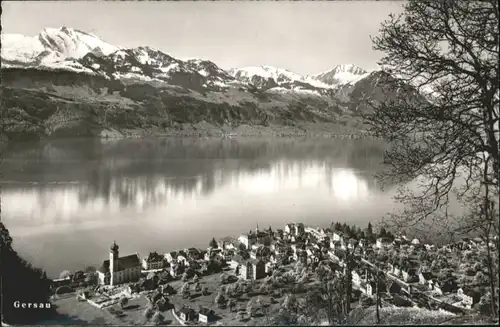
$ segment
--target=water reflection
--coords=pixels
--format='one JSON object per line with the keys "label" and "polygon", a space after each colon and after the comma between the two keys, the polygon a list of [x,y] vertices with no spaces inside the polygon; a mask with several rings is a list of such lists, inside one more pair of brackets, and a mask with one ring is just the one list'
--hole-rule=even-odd
{"label": "water reflection", "polygon": [[182,203],[188,200],[196,201],[204,197],[209,197],[212,192],[220,193],[229,199],[235,199],[249,194],[271,196],[278,194],[302,192],[304,196],[308,196],[308,192],[316,192],[328,194],[334,200],[344,202],[348,205],[354,205],[366,199],[372,194],[378,193],[375,185],[357,174],[356,170],[339,168],[324,162],[290,162],[282,160],[272,163],[267,167],[252,171],[223,169],[218,169],[209,175],[201,176],[167,178],[160,175],[129,177],[113,177],[108,173],[88,182],[39,185],[5,188],[3,194],[3,213],[6,220],[12,220],[16,224],[27,221],[31,224],[42,224],[48,221],[63,221],[81,218],[88,219],[100,219],[95,213],[117,213],[124,210],[139,212],[150,209],[163,209],[173,203]]}
{"label": "water reflection", "polygon": [[[260,224],[278,226],[293,220],[301,220],[310,225],[326,225],[333,220],[349,221],[353,223],[376,219],[386,212],[390,202],[387,195],[380,192],[371,175],[381,168],[383,145],[372,141],[308,140],[195,140],[184,139],[180,140],[127,140],[104,143],[95,141],[80,140],[11,145],[2,164],[2,219],[14,236],[21,252],[42,265],[49,272],[93,262],[106,255],[110,238],[122,242],[124,251],[143,252],[154,250],[162,251],[185,246],[204,246],[209,238],[236,234]],[[68,254],[54,257],[49,254],[63,248]],[[71,252],[78,253],[79,259],[71,258]],[[88,246],[86,251],[81,250],[82,244]]]}

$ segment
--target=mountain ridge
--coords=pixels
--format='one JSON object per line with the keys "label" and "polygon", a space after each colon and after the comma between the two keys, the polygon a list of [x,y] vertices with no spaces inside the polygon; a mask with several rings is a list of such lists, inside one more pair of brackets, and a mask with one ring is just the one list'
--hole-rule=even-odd
{"label": "mountain ridge", "polygon": [[128,48],[114,46],[91,34],[64,27],[59,29],[44,29],[36,40],[2,34],[2,41],[8,41],[2,48],[3,104],[6,109],[5,133],[9,139],[67,136],[89,136],[141,134],[201,135],[235,133],[264,134],[281,135],[289,133],[299,135],[310,134],[355,133],[363,130],[359,115],[370,108],[363,103],[380,91],[378,72],[368,72],[354,65],[335,66],[329,71],[311,76],[302,76],[285,69],[268,66],[244,67],[226,71],[210,60],[196,59],[182,60],[148,46]]}

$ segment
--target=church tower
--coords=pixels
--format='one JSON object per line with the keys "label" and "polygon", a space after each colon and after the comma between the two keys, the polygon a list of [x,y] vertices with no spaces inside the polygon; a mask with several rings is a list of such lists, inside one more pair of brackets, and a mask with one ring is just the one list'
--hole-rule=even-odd
{"label": "church tower", "polygon": [[110,248],[110,258],[109,260],[110,264],[109,268],[110,276],[110,285],[114,285],[116,282],[114,277],[115,273],[119,268],[118,269],[119,248],[115,241],[114,241],[111,247]]}

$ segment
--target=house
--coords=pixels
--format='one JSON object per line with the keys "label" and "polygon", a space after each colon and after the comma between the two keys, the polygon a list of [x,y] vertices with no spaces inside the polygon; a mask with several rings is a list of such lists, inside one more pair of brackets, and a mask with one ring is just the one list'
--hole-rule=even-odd
{"label": "house", "polygon": [[261,244],[268,245],[271,243],[272,236],[270,233],[263,231],[256,230],[257,243]]}
{"label": "house", "polygon": [[367,246],[368,245],[368,241],[365,239],[360,239],[358,244],[359,246],[359,247],[363,248]]}
{"label": "house", "polygon": [[241,277],[245,279],[250,279],[257,280],[266,277],[266,270],[265,263],[261,260],[257,260],[251,259],[246,261],[246,262],[241,264],[239,272]]}
{"label": "house", "polygon": [[299,242],[291,245],[291,250],[292,248],[293,253],[297,253],[298,251],[305,250],[305,243]]}
{"label": "house", "polygon": [[208,261],[215,258],[217,256],[222,252],[222,250],[218,248],[217,249],[209,248],[208,248],[206,253],[204,254],[204,258],[202,258],[206,261]]}
{"label": "house", "polygon": [[402,269],[402,276],[404,281],[407,282],[411,282],[417,279],[418,279],[417,272],[416,274],[417,270],[413,268],[405,268],[407,269]]}
{"label": "house", "polygon": [[195,317],[195,311],[192,309],[187,307],[183,307],[179,312],[179,318],[183,320],[184,321],[193,321]]}
{"label": "house", "polygon": [[172,263],[172,261],[176,260],[178,255],[179,254],[175,251],[170,252],[165,254],[165,259],[166,259],[168,263]]}
{"label": "house", "polygon": [[341,244],[340,240],[336,241],[332,240],[331,242],[330,240],[330,248],[333,249],[339,249],[341,248]]}
{"label": "house", "polygon": [[431,251],[435,249],[435,245],[431,244],[424,244],[424,246],[427,251]]}
{"label": "house", "polygon": [[146,280],[157,280],[155,281],[159,280],[159,277],[157,273],[155,272],[149,272],[146,276]]}
{"label": "house", "polygon": [[343,234],[341,233],[334,232],[332,236],[332,240],[335,241],[339,241],[339,243],[342,239],[343,241]]}
{"label": "house", "polygon": [[342,250],[346,250],[347,248],[347,243],[344,238],[341,238],[340,241],[340,247]]}
{"label": "house", "polygon": [[303,223],[290,223],[285,225],[285,229],[284,230],[285,234],[296,236],[299,236],[305,233],[305,228]]}
{"label": "house", "polygon": [[245,264],[247,260],[245,259],[240,255],[234,255],[231,259],[230,263],[229,261],[229,266],[233,269],[237,269],[237,267],[242,265]]}
{"label": "house", "polygon": [[390,246],[392,244],[392,240],[389,238],[385,237],[381,237],[376,240],[376,247],[380,249],[380,248],[384,248]]}
{"label": "house", "polygon": [[56,287],[69,285],[73,282],[72,281],[70,276],[68,276],[64,278],[54,279],[52,281],[51,287]]}
{"label": "house", "polygon": [[319,250],[315,249],[309,249],[305,252],[307,265],[308,264],[315,264],[320,262],[322,257],[321,253]]}
{"label": "house", "polygon": [[215,313],[213,310],[206,308],[201,308],[198,313],[198,321],[204,323],[210,323],[215,321]]}
{"label": "house", "polygon": [[117,285],[123,283],[139,280],[141,272],[141,263],[138,253],[119,258],[119,246],[114,242],[110,249],[109,260],[105,260],[97,271],[99,284],[104,285]]}
{"label": "house", "polygon": [[400,294],[402,290],[401,286],[396,282],[394,280],[387,285],[387,293],[392,294]]}
{"label": "house", "polygon": [[365,256],[365,257],[370,255],[374,253],[373,247],[369,246],[367,246],[362,248],[362,255]]}
{"label": "house", "polygon": [[418,278],[419,276],[419,283],[422,285],[429,284],[436,277],[430,272],[420,272]]}
{"label": "house", "polygon": [[268,248],[263,246],[260,246],[255,248],[250,251],[250,258],[254,259],[258,259],[264,257],[266,257],[271,254],[269,249]]}
{"label": "house", "polygon": [[232,249],[224,249],[223,251],[218,254],[223,260],[227,262],[227,261],[231,261],[232,257],[235,255],[235,251]]}
{"label": "house", "polygon": [[358,242],[358,241],[352,238],[348,240],[347,244],[347,248],[349,249],[353,249],[357,246]]}
{"label": "house", "polygon": [[173,278],[177,278],[178,276],[184,274],[186,265],[185,267],[184,261],[179,261],[181,262],[173,262],[170,267],[170,274]]}
{"label": "house", "polygon": [[188,255],[183,251],[179,251],[176,259],[178,263],[181,263],[187,266],[188,266]]}
{"label": "house", "polygon": [[441,295],[445,294],[449,294],[453,292],[458,289],[458,286],[455,281],[451,280],[445,280],[447,281],[439,282],[434,282],[433,287],[434,287],[434,291]]}
{"label": "house", "polygon": [[191,260],[191,259],[186,262],[186,267],[189,267],[191,271],[192,270],[200,270],[202,267],[199,261]]}
{"label": "house", "polygon": [[401,239],[397,239],[397,238],[393,240],[392,245],[395,248],[400,249],[402,245]]}
{"label": "house", "polygon": [[235,240],[231,237],[224,237],[218,241],[218,247],[223,250],[228,249],[235,249]]}
{"label": "house", "polygon": [[186,253],[188,259],[194,260],[198,260],[202,258],[202,256],[200,250],[195,248],[188,248],[183,251]]}
{"label": "house", "polygon": [[394,267],[394,269],[392,273],[394,276],[399,277],[401,274],[401,269],[399,265],[397,264],[395,264]]}
{"label": "house", "polygon": [[275,250],[274,248],[274,253],[277,255],[286,255],[292,251],[291,247],[284,245],[276,245]]}
{"label": "house", "polygon": [[167,295],[172,295],[176,293],[175,289],[170,285],[168,284],[166,285],[160,285],[160,289],[162,294]]}
{"label": "house", "polygon": [[351,274],[352,276],[352,283],[355,285],[359,286],[361,283],[361,277],[359,272],[355,270],[352,270]]}
{"label": "house", "polygon": [[250,249],[252,246],[253,245],[257,243],[257,235],[251,231],[248,233],[246,233],[239,236],[238,241],[246,247],[244,248]]}
{"label": "house", "polygon": [[161,269],[164,267],[165,257],[161,255],[156,252],[150,252],[149,255],[142,260],[142,266],[144,270]]}
{"label": "house", "polygon": [[476,291],[471,289],[459,288],[457,292],[458,297],[462,298],[462,302],[466,307],[470,308],[474,305],[480,301],[480,297],[481,297],[480,293]]}
{"label": "house", "polygon": [[293,235],[295,234],[295,224],[291,223],[287,224],[286,224],[284,229],[284,233],[286,234]]}
{"label": "house", "polygon": [[419,245],[420,245],[420,243],[419,239],[415,238],[411,241],[411,244],[416,246]]}

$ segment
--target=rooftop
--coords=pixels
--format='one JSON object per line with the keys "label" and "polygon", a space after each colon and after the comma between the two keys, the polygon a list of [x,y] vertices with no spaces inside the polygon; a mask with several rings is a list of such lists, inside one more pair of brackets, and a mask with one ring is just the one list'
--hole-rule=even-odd
{"label": "rooftop", "polygon": [[[118,265],[115,269],[115,271],[125,270],[126,269],[138,267],[141,266],[140,261],[138,254],[134,254],[123,257],[119,257],[118,260]],[[110,261],[108,260],[104,260],[99,270],[99,272],[104,273],[109,273],[110,271]]]}

